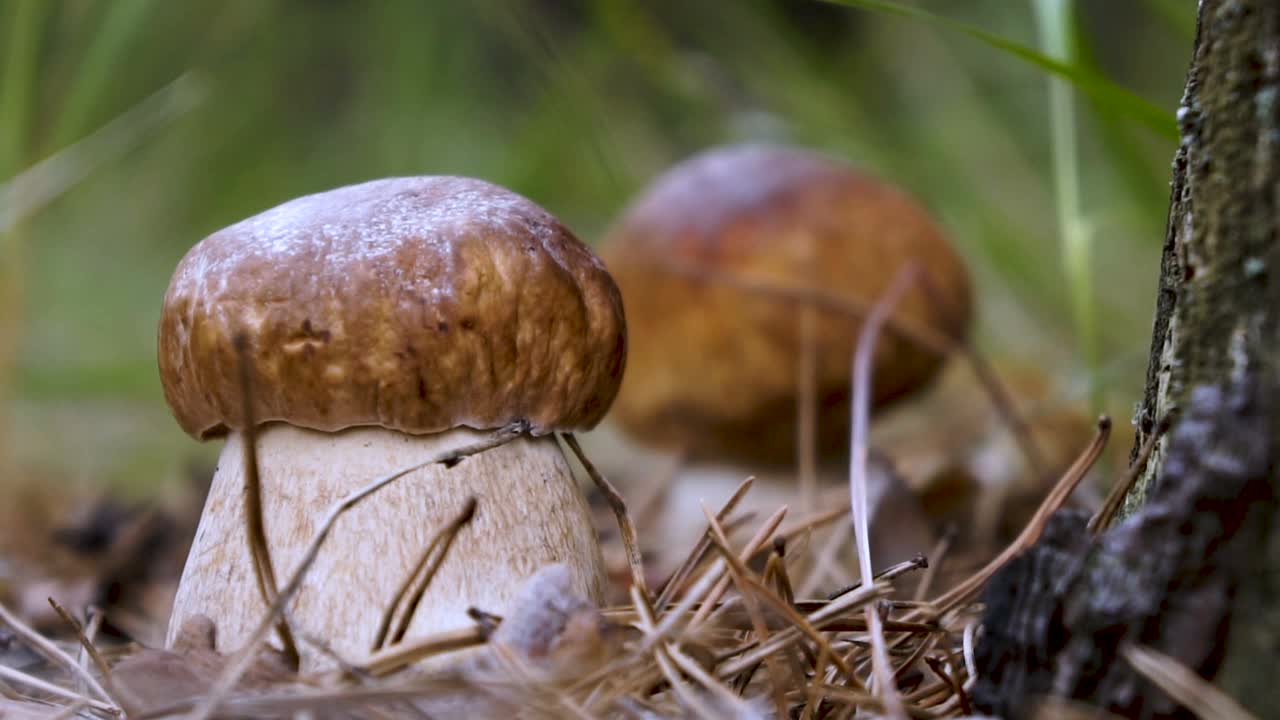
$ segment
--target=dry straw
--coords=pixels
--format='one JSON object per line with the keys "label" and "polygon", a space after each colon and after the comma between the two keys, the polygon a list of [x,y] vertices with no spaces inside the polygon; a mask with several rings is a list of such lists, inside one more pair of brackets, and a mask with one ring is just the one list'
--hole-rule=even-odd
{"label": "dry straw", "polygon": [[[683,562],[654,592],[647,585],[637,528],[622,497],[590,461],[572,434],[563,438],[608,501],[617,521],[631,575],[630,604],[562,617],[547,646],[535,652],[515,649],[492,638],[502,620],[481,607],[472,611],[475,626],[428,637],[404,637],[414,606],[474,506],[436,533],[415,571],[389,601],[372,655],[360,662],[340,657],[337,672],[300,677],[284,653],[285,674],[255,675],[255,670],[277,653],[266,644],[272,633],[291,638],[286,610],[337,519],[372,493],[428,464],[454,465],[517,437],[523,427],[502,428],[479,442],[375,480],[339,501],[327,514],[302,561],[278,591],[261,532],[248,528],[263,592],[271,604],[246,646],[232,656],[145,650],[197,680],[201,691],[183,699],[128,697],[128,680],[96,658],[92,669],[75,661],[62,646],[34,632],[1,606],[0,620],[47,660],[44,676],[0,666],[1,714],[108,718],[205,717],[259,717],[337,712],[362,717],[413,717],[447,715],[463,707],[468,715],[573,718],[752,717],[849,718],[860,711],[896,717],[956,717],[970,714],[979,609],[973,601],[992,573],[1036,540],[1050,514],[1061,506],[1097,458],[1107,436],[1108,423],[1055,486],[1023,533],[990,564],[946,592],[925,601],[932,575],[918,583],[915,599],[897,586],[905,575],[929,566],[923,557],[874,574],[870,563],[865,498],[866,425],[855,414],[849,507],[813,514],[784,527],[785,506],[758,523],[735,512],[752,481],[748,478],[717,512],[704,507],[706,530]],[[902,333],[892,318],[893,305],[909,285],[923,280],[909,268],[868,311],[856,358],[854,413],[865,412],[871,388],[870,361],[881,329]],[[820,600],[794,594],[820,585],[838,559],[802,541],[832,530],[839,536],[853,520],[860,568],[836,568],[838,576],[868,578]],[[1151,659],[1134,649],[1126,657],[1147,675],[1155,674]],[[554,609],[515,607],[512,617],[555,617]],[[72,622],[72,634],[88,649],[93,642]],[[324,648],[324,637],[299,639]],[[947,547],[945,541],[934,552],[934,564]],[[829,555],[815,564],[813,554]]]}

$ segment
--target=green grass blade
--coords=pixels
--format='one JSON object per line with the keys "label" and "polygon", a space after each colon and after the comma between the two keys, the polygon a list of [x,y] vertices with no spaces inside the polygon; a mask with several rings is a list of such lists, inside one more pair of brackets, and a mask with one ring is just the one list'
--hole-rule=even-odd
{"label": "green grass blade", "polygon": [[92,128],[95,111],[109,91],[119,69],[121,59],[136,39],[148,29],[155,0],[124,0],[106,5],[105,13],[74,76],[56,123],[56,130],[53,135],[53,148],[60,148],[74,141]]}
{"label": "green grass blade", "polygon": [[[1092,263],[1092,236],[1085,218],[1081,196],[1081,174],[1076,134],[1074,95],[1071,85],[1062,77],[1049,77],[1049,114],[1055,198],[1065,279],[1071,297],[1072,315],[1076,337],[1088,376],[1089,394],[1094,410],[1101,410],[1102,401],[1096,379],[1098,361]],[[1076,33],[1072,0],[1036,0],[1033,5],[1042,46],[1048,54],[1065,62],[1075,62]]]}
{"label": "green grass blade", "polygon": [[1181,34],[1189,41],[1195,37],[1197,20],[1194,8],[1184,0],[1145,0],[1144,3],[1151,14],[1159,18],[1171,28]]}
{"label": "green grass blade", "polygon": [[1092,98],[1103,111],[1120,115],[1140,123],[1164,137],[1176,141],[1179,134],[1173,114],[1086,68],[1056,60],[1022,44],[999,36],[974,25],[887,0],[821,0],[838,5],[910,18],[965,34],[1005,53],[1069,81]]}
{"label": "green grass blade", "polygon": [[205,83],[193,73],[187,73],[142,101],[96,131],[0,184],[0,235],[13,230],[87,177],[96,169],[128,152],[160,128],[193,109],[204,100],[206,93]]}
{"label": "green grass blade", "polygon": [[2,17],[8,30],[5,40],[5,50],[0,78],[0,179],[8,177],[24,164],[28,129],[34,105],[34,72],[43,8],[42,0],[20,0],[10,5]]}
{"label": "green grass blade", "polygon": [[[36,64],[46,7],[42,0],[18,0],[0,8],[0,29],[5,29],[3,63],[0,67],[0,182],[15,173],[24,163],[28,147],[29,126],[34,117]],[[0,228],[0,400],[7,389],[14,360],[22,318],[24,247],[17,231],[7,232]],[[6,429],[0,424],[0,432]]]}

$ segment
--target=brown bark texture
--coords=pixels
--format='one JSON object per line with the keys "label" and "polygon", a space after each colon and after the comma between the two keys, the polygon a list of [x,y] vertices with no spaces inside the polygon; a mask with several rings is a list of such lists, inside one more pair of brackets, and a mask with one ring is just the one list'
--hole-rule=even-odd
{"label": "brown bark texture", "polygon": [[1187,712],[1136,673],[1120,655],[1126,644],[1154,647],[1201,673],[1262,718],[1280,714],[1280,601],[1280,523],[1276,523],[1277,451],[1280,447],[1277,393],[1280,383],[1280,209],[1280,4],[1274,0],[1201,0],[1194,52],[1178,117],[1182,139],[1174,160],[1172,190],[1145,393],[1135,415],[1137,449],[1168,419],[1170,426],[1125,504],[1123,521],[1097,539],[1087,537],[1081,517],[1062,513],[1037,545],[995,578],[988,589],[986,633],[978,650],[980,680],[975,692],[980,707],[1007,716],[1030,716],[1041,698],[1052,697],[1097,705],[1128,717],[1180,717]]}

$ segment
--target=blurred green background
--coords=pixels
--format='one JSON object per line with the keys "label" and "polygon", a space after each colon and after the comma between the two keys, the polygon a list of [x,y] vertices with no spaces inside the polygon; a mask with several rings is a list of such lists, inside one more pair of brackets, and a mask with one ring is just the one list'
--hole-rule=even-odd
{"label": "blurred green background", "polygon": [[[155,488],[212,451],[181,435],[164,406],[154,362],[155,326],[168,276],[183,253],[205,234],[292,197],[376,177],[409,174],[466,174],[502,183],[542,203],[589,241],[597,240],[631,195],[663,168],[706,146],[740,140],[790,141],[835,153],[909,189],[935,211],[975,270],[982,293],[979,339],[992,353],[1030,358],[1061,377],[1063,393],[1091,394],[1094,406],[1127,420],[1145,368],[1174,141],[1078,94],[1056,107],[1050,103],[1050,75],[1010,54],[934,23],[810,0],[183,0],[0,0],[0,356],[6,472],[119,489]],[[1032,47],[1053,48],[1073,66],[1091,69],[1170,112],[1177,106],[1194,32],[1194,4],[1172,0],[1062,2],[1068,23],[1037,25],[1036,4],[1014,0],[937,1],[909,4]],[[1073,233],[1092,250],[1082,273],[1064,259],[1063,238]],[[1053,120],[1075,141],[1064,148],[1076,169],[1054,157]]]}

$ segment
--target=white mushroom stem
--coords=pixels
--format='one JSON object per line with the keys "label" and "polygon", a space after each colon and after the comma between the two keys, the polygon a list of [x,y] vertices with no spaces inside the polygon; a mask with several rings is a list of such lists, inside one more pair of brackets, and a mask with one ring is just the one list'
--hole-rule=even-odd
{"label": "white mushroom stem", "polygon": [[[683,467],[667,491],[652,534],[661,539],[664,545],[682,553],[695,544],[706,529],[706,521],[701,509],[704,504],[714,511],[725,503],[746,477],[754,476],[755,480],[732,517],[753,513],[755,520],[749,525],[752,529],[784,504],[792,509],[791,520],[799,519],[800,491],[795,472],[788,469],[763,470],[727,464],[704,462]],[[933,536],[918,500],[888,467],[872,463],[869,479],[873,563],[877,571],[932,549]],[[848,502],[847,468],[825,467],[818,470],[818,502],[821,513]],[[821,554],[828,531],[816,533],[812,552]],[[853,559],[854,541],[850,537],[840,545],[848,559]]]}
{"label": "white mushroom stem", "polygon": [[[525,580],[549,563],[565,563],[578,593],[597,602],[601,599],[602,561],[588,509],[556,439],[523,437],[465,459],[450,469],[436,463],[404,476],[362,501],[339,519],[287,610],[306,671],[331,665],[304,638],[320,638],[347,661],[359,662],[370,653],[383,615],[433,537],[459,515],[469,496],[479,501],[475,518],[461,530],[417,608],[405,638],[470,626],[469,607],[503,614]],[[336,433],[322,433],[274,423],[258,433],[259,470],[265,530],[279,584],[283,585],[296,569],[329,509],[346,495],[378,478],[475,442],[484,434],[464,428],[427,436],[411,436],[379,428],[359,428]],[[167,640],[171,645],[187,617],[205,614],[217,625],[217,650],[230,653],[243,645],[266,611],[252,564],[245,523],[243,436],[232,432],[223,449],[173,606]]]}

